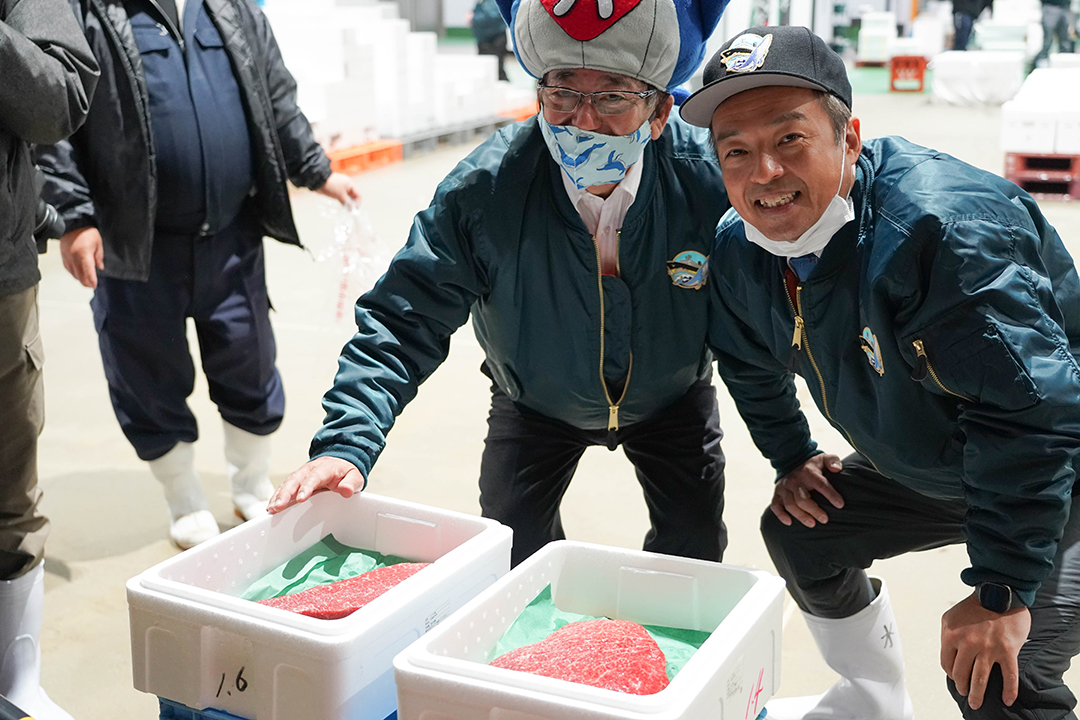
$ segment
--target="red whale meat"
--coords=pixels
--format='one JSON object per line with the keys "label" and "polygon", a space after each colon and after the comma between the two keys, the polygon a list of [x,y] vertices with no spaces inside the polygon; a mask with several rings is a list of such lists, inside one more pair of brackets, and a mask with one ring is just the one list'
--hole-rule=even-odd
{"label": "red whale meat", "polygon": [[374,569],[352,578],[314,587],[292,594],[256,601],[261,604],[320,619],[335,619],[344,617],[361,608],[399,583],[426,567],[430,563],[400,563]]}
{"label": "red whale meat", "polygon": [[645,695],[657,693],[668,685],[665,655],[641,625],[627,621],[599,619],[571,623],[551,634],[545,640],[518,648],[495,659],[490,664],[496,667],[521,671],[631,694]]}

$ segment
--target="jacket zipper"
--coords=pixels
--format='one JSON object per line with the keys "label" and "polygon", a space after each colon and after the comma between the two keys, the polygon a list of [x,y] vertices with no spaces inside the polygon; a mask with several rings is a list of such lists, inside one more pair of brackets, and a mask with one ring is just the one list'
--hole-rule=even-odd
{"label": "jacket zipper", "polygon": [[150,0],[150,3],[157,9],[169,30],[177,40],[181,50],[183,53],[185,50],[185,42],[182,35],[177,27],[172,22],[168,15],[164,11],[159,3],[155,0]]}
{"label": "jacket zipper", "polygon": [[792,303],[790,295],[785,292],[795,316],[795,329],[792,344],[795,349],[805,349],[818,380],[822,401],[822,406],[825,416],[838,427],[842,430],[851,447],[868,459],[877,470],[876,465],[870,457],[859,450],[846,429],[832,417],[829,408],[823,376],[817,364],[809,345],[808,336],[804,321],[801,315],[801,293],[802,287],[800,283],[796,288],[796,302]]}
{"label": "jacket zipper", "polygon": [[[618,400],[613,402],[604,374],[605,344],[605,308],[602,279],[602,260],[598,242],[594,235],[593,239],[597,260],[597,273],[600,304],[600,354],[599,371],[601,386],[609,406],[608,431],[617,431],[619,427],[618,415],[621,403],[625,399],[629,385],[633,362],[633,355],[631,351],[627,373],[623,386],[623,390]],[[617,231],[616,254],[616,272],[621,276],[621,268],[618,249],[621,231]]]}
{"label": "jacket zipper", "polygon": [[925,350],[924,344],[921,339],[916,339],[911,342],[916,352],[919,363],[911,377],[918,382],[922,381],[928,374],[939,388],[946,393],[953,396],[964,400],[968,400],[968,398],[951,390],[942,383],[930,362]]}

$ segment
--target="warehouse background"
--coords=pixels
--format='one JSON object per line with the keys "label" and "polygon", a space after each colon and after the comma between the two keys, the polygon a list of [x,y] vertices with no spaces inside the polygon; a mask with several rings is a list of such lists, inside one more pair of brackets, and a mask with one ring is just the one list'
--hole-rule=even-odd
{"label": "warehouse background", "polygon": [[[46,351],[46,427],[39,446],[44,510],[54,522],[46,559],[44,686],[78,720],[157,717],[156,698],[133,691],[124,582],[177,551],[169,544],[160,488],[125,440],[112,416],[88,304],[90,293],[65,273],[56,247],[42,257],[41,322]],[[428,3],[338,6],[327,0],[268,0],[267,10],[303,90],[302,102],[329,148],[347,153],[375,143],[400,143],[401,155],[356,176],[378,248],[391,252],[405,241],[413,214],[427,205],[438,181],[488,133],[532,102],[531,80],[510,60],[511,82],[495,83],[493,64],[452,30],[469,10],[461,0],[446,0],[437,14]],[[1024,116],[1001,105],[1022,92],[1026,63],[1038,48],[1037,0],[998,0],[995,19],[982,18],[983,55],[948,59],[948,3],[930,3],[915,16],[903,4],[827,5],[821,0],[759,5],[735,0],[717,37],[742,28],[758,17],[782,17],[824,28],[850,60],[856,93],[854,107],[866,138],[896,133],[1000,174],[1017,173],[1034,158],[1075,156],[1057,154],[1080,130],[1069,107],[1047,110],[1042,101],[1019,95]],[[293,202],[302,238],[311,252],[267,242],[267,273],[288,407],[274,446],[273,478],[277,483],[306,459],[307,443],[323,417],[318,400],[332,381],[338,352],[351,333],[349,312],[339,313],[339,298],[357,290],[356,278],[342,275],[341,256],[330,251],[335,230],[352,221],[324,197],[297,191]],[[468,326],[455,335],[449,359],[401,416],[367,491],[470,513],[478,513],[476,481],[487,413],[488,381],[479,372],[482,354]],[[881,563],[874,569],[886,578],[895,604],[917,718],[959,719],[936,659],[940,615],[969,591],[957,578],[966,561],[963,548],[948,548]],[[571,538],[636,549],[649,525],[632,468],[621,454],[595,448],[587,452],[564,505],[564,523]],[[727,521],[732,535],[726,562],[771,570],[756,525],[771,495],[772,471],[753,446],[722,385],[718,388],[728,461]],[[191,402],[200,421],[197,463],[221,527],[234,526],[225,473],[220,423],[201,375]],[[789,614],[785,633],[781,696],[820,691],[832,682],[797,612]],[[1056,165],[1021,181],[1054,183],[1041,205],[1075,256],[1080,252],[1080,203],[1062,200],[1080,187]],[[891,51],[919,54],[926,43],[931,61],[922,92],[889,92]],[[815,412],[804,393],[817,438],[824,448],[842,455],[847,446]],[[361,87],[366,69],[394,66],[386,84],[371,74],[369,88]],[[327,12],[336,25],[317,22]],[[893,23],[871,13],[893,13]],[[1062,70],[1072,58],[1057,57]]]}

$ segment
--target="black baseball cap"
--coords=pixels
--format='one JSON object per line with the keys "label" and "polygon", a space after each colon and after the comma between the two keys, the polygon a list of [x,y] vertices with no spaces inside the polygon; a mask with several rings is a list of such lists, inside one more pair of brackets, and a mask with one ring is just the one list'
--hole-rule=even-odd
{"label": "black baseball cap", "polygon": [[746,90],[766,86],[781,86],[800,87],[825,91],[837,97],[850,109],[852,105],[851,90],[846,67],[841,57],[827,46],[825,42],[806,27],[798,26],[750,27],[724,44],[707,63],[703,72],[704,86],[682,103],[679,114],[685,121],[696,126],[709,127],[716,108],[731,96]]}

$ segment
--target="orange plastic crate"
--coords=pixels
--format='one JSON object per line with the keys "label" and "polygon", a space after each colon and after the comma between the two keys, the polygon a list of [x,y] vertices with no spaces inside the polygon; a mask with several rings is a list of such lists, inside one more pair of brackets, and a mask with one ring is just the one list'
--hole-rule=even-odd
{"label": "orange plastic crate", "polygon": [[927,66],[927,59],[922,56],[894,56],[890,62],[890,91],[909,91],[922,92],[924,88],[925,71]]}
{"label": "orange plastic crate", "polygon": [[502,117],[508,117],[512,118],[514,122],[520,122],[526,120],[539,112],[538,103],[534,102],[527,105],[501,114]]}
{"label": "orange plastic crate", "polygon": [[350,174],[355,174],[404,160],[402,143],[397,140],[381,140],[370,143],[328,153],[332,171]]}

